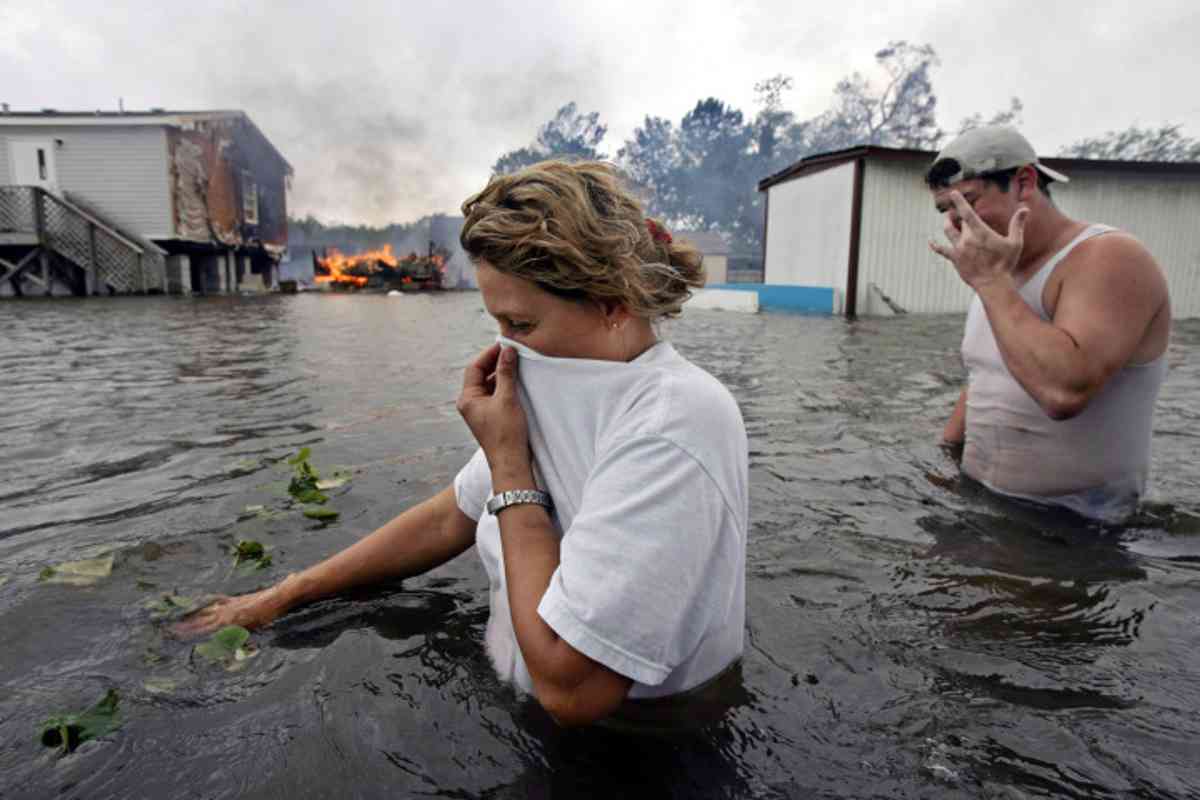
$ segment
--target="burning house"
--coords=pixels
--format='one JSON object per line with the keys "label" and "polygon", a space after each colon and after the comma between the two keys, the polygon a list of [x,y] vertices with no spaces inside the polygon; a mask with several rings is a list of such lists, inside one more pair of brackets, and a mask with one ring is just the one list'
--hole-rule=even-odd
{"label": "burning house", "polygon": [[431,242],[428,253],[424,255],[413,252],[401,257],[396,257],[390,244],[374,250],[347,255],[334,247],[320,256],[313,252],[315,282],[343,290],[370,288],[384,290],[397,289],[402,291],[439,290],[445,288],[446,253]]}
{"label": "burning house", "polygon": [[213,292],[268,289],[277,281],[278,264],[287,246],[287,194],[293,168],[243,111],[61,112],[47,109],[36,113],[0,111],[0,241],[9,270],[0,264],[0,290],[85,294],[128,291]]}
{"label": "burning house", "polygon": [[437,214],[410,226],[393,226],[402,233],[388,237],[386,229],[356,229],[337,226],[306,230],[304,225],[293,225],[289,230],[288,249],[280,268],[280,277],[304,285],[315,285],[344,290],[364,288],[435,289],[475,288],[474,268],[458,242],[464,218]]}

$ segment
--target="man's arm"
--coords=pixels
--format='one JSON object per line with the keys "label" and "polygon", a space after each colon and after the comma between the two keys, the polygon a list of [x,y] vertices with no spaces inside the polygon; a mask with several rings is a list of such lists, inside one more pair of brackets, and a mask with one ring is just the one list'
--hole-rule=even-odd
{"label": "man's arm", "polygon": [[230,598],[221,598],[189,617],[175,628],[176,634],[187,635],[201,633],[229,625],[239,625],[252,628],[266,625],[296,606],[360,586],[420,574],[451,560],[474,544],[476,523],[458,508],[453,487],[449,487],[437,495],[405,511],[366,537],[322,562],[259,592]]}
{"label": "man's arm", "polygon": [[1110,234],[1082,243],[1076,253],[1084,262],[1073,266],[1062,283],[1052,322],[1043,321],[1021,298],[1012,273],[1023,248],[1028,208],[1019,209],[1010,223],[1008,236],[1002,236],[984,223],[959,192],[949,194],[962,225],[960,231],[947,211],[946,233],[950,247],[930,241],[931,249],[952,262],[962,279],[977,292],[987,314],[1005,364],[1016,380],[1053,420],[1076,416],[1114,373],[1131,360],[1158,314],[1168,313],[1166,279],[1149,253],[1132,237]]}
{"label": "man's arm", "polygon": [[1166,280],[1148,252],[1132,237],[1111,234],[1082,243],[1076,253],[1084,260],[1064,278],[1052,322],[1045,322],[1021,298],[1011,277],[990,282],[977,288],[1005,363],[1018,382],[1052,419],[1068,419],[1080,413],[1114,373],[1130,362],[1155,318],[1165,307],[1167,295]]}
{"label": "man's arm", "polygon": [[965,386],[959,396],[951,415],[944,428],[942,435],[942,440],[944,444],[959,445],[965,441],[965,430],[967,390]]}

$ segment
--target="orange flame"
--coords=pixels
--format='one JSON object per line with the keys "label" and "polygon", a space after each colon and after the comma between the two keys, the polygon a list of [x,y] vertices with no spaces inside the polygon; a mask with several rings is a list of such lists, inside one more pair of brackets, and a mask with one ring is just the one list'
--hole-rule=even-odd
{"label": "orange flame", "polygon": [[330,248],[327,257],[317,259],[319,265],[330,273],[314,276],[317,283],[327,282],[353,284],[359,286],[365,286],[369,279],[365,275],[351,273],[350,270],[373,272],[379,271],[378,263],[383,263],[395,269],[399,262],[394,255],[390,243],[381,248],[348,256],[336,248]]}

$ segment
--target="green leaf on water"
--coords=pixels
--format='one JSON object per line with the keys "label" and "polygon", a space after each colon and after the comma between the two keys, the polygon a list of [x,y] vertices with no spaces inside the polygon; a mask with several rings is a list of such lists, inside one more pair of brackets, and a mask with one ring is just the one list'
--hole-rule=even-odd
{"label": "green leaf on water", "polygon": [[265,548],[260,542],[253,540],[240,540],[235,548],[235,556],[237,561],[256,560],[261,559],[265,553]]}
{"label": "green leaf on water", "polygon": [[334,521],[339,518],[339,512],[333,509],[318,506],[303,509],[303,515],[308,518],[327,523]]}
{"label": "green leaf on water", "polygon": [[295,478],[289,488],[289,493],[299,502],[305,504],[323,504],[328,501],[328,497],[317,489],[315,483],[310,487],[297,488]]}
{"label": "green leaf on water", "polygon": [[62,714],[48,719],[42,724],[38,739],[46,747],[58,748],[63,755],[72,752],[82,743],[104,735],[120,727],[121,723],[118,717],[117,708],[119,697],[115,690],[110,689],[93,707],[83,712]]}
{"label": "green leaf on water", "polygon": [[338,474],[331,478],[318,480],[315,487],[320,490],[330,490],[338,488],[350,482],[351,476],[344,474]]}
{"label": "green leaf on water", "polygon": [[55,566],[44,568],[39,574],[38,579],[43,582],[65,584],[77,586],[89,586],[97,583],[111,574],[114,564],[114,556],[110,554],[102,557],[71,562],[65,562]]}
{"label": "green leaf on water", "polygon": [[0,586],[4,585],[10,580],[10,576],[0,576]]}
{"label": "green leaf on water", "polygon": [[173,616],[182,616],[195,608],[196,604],[195,599],[173,594],[164,594],[159,597],[146,602],[146,606],[151,610],[153,618],[158,619]]}
{"label": "green leaf on water", "polygon": [[234,548],[234,568],[244,573],[267,568],[271,563],[271,558],[266,552],[266,548],[259,542],[255,540],[240,540]]}
{"label": "green leaf on water", "polygon": [[324,503],[328,498],[319,491],[320,476],[308,460],[311,454],[310,448],[305,447],[286,462],[294,468],[294,474],[288,486],[288,492],[298,501],[305,504],[314,503]]}
{"label": "green leaf on water", "polygon": [[166,694],[174,691],[178,686],[178,682],[167,678],[148,678],[143,683],[143,688],[152,694]]}
{"label": "green leaf on water", "polygon": [[212,663],[222,664],[231,669],[235,663],[242,661],[253,656],[257,652],[247,646],[250,635],[248,630],[239,626],[227,626],[216,632],[209,640],[194,647],[193,653]]}

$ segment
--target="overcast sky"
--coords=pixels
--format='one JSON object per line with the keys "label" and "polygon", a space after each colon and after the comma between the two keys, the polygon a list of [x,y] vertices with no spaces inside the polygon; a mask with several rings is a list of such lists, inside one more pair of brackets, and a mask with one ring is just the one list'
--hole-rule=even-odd
{"label": "overcast sky", "polygon": [[236,108],[247,112],[296,169],[290,211],[350,222],[408,221],[430,212],[454,212],[465,196],[483,185],[498,154],[530,142],[539,126],[572,99],[585,111],[598,111],[609,128],[606,150],[612,155],[647,113],[676,121],[699,99],[713,95],[753,115],[755,81],[781,72],[793,76],[796,84],[783,100],[801,118],[827,109],[835,82],[855,69],[870,75],[875,51],[894,38],[934,46],[943,62],[933,76],[943,128],[978,110],[990,115],[1017,95],[1025,104],[1024,131],[1044,155],[1085,136],[1137,124],[1183,123],[1186,135],[1199,136],[1200,8],[1194,0],[905,2],[764,2],[624,0],[601,2],[301,2],[57,2],[53,0],[0,0],[0,100],[19,110],[82,110],[160,107],[179,109]]}

